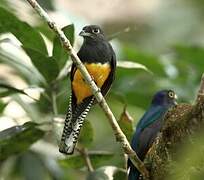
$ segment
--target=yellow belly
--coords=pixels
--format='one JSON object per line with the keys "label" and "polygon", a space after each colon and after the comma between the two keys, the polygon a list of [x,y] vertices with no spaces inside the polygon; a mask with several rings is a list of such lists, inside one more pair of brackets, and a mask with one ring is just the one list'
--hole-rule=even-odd
{"label": "yellow belly", "polygon": [[[94,80],[98,87],[101,88],[104,83],[108,77],[110,73],[111,69],[109,64],[104,64],[98,63],[96,64],[93,63],[89,64],[85,64],[85,66],[87,69],[89,73]],[[72,88],[77,100],[77,104],[79,104],[87,97],[91,96],[92,94],[91,90],[83,78],[79,70],[77,69],[74,75],[72,83]]]}

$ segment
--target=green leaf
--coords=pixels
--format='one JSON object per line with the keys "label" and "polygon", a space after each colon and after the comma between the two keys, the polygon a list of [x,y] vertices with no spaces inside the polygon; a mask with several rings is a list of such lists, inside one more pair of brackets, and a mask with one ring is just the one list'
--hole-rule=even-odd
{"label": "green leaf", "polygon": [[150,54],[140,52],[136,50],[136,48],[128,46],[124,46],[123,49],[123,54],[124,58],[138,63],[143,65],[147,68],[152,72],[157,75],[164,76],[166,76],[163,65],[160,62],[158,58],[153,56],[154,55],[148,55]]}
{"label": "green leaf", "polygon": [[36,180],[36,179],[40,180],[44,179],[44,178],[48,173],[48,169],[46,169],[45,164],[47,163],[43,162],[43,157],[38,153],[36,153],[31,151],[27,151],[17,156],[15,163],[15,165],[13,171],[14,174],[19,176],[22,177],[26,177],[26,179],[32,180]]}
{"label": "green leaf", "polygon": [[10,156],[24,151],[28,149],[30,146],[32,144],[39,139],[43,137],[44,133],[45,132],[37,128],[38,124],[32,122],[28,122],[20,126],[15,126],[7,129],[0,132],[0,160],[4,160]]}
{"label": "green leaf", "polygon": [[[103,163],[109,160],[114,156],[113,153],[107,152],[99,152],[95,151],[97,152],[88,152],[88,154],[90,158],[91,162],[94,167],[94,168],[99,167],[105,164]],[[74,155],[76,156],[72,156],[66,159],[59,160],[59,163],[62,167],[67,168],[72,168],[79,169],[85,166],[86,166],[84,159],[81,155]]]}
{"label": "green leaf", "polygon": [[31,49],[27,47],[23,47],[26,52],[31,59],[32,62],[37,69],[42,75],[48,83],[49,83],[56,79],[59,73],[59,69],[57,64],[54,58],[46,56],[38,51]]}
{"label": "green leaf", "polygon": [[28,24],[20,20],[11,13],[6,10],[5,9],[0,7],[0,34],[3,33],[10,32],[16,36],[16,37],[23,45],[24,46],[37,50],[47,55],[48,54],[46,46],[44,41],[41,35],[33,28]]}
{"label": "green leaf", "polygon": [[[58,64],[60,69],[64,67],[65,64],[68,59],[69,55],[68,53],[63,47],[58,36],[55,36],[53,43],[53,58],[55,58]],[[70,41],[71,45],[73,45],[74,41],[74,25],[72,24],[67,26],[66,26],[62,29],[66,36]]]}
{"label": "green leaf", "polygon": [[174,47],[174,49],[178,57],[176,58],[179,58],[179,61],[184,61],[186,65],[186,62],[190,63],[192,65],[197,68],[202,72],[203,72],[204,62],[204,49],[200,47],[186,46],[178,45]]}
{"label": "green leaf", "polygon": [[89,153],[92,164],[94,167],[95,168],[99,167],[106,164],[106,162],[112,159],[114,155],[114,154],[110,152],[106,152],[101,151],[101,152],[90,153],[92,152]]}
{"label": "green leaf", "polygon": [[117,63],[117,67],[121,68],[130,69],[142,69],[148,72],[152,73],[147,67],[139,63],[138,63],[131,61],[118,61]]}
{"label": "green leaf", "polygon": [[[17,56],[14,56],[12,53],[4,51],[4,50],[0,48],[0,63],[3,63],[8,65],[14,69],[16,74],[17,74],[24,80],[29,84],[31,85],[35,85],[45,81],[42,76],[36,69],[35,67],[22,61],[21,57]],[[32,76],[29,75],[32,74]]]}
{"label": "green leaf", "polygon": [[4,102],[0,100],[0,114],[2,114],[4,110],[7,105],[7,103],[4,103]]}
{"label": "green leaf", "polygon": [[4,82],[0,82],[0,97],[4,97],[9,96],[13,94],[18,93],[26,95],[30,97],[29,95],[22,90],[16,88],[11,86],[11,85],[8,84]]}
{"label": "green leaf", "polygon": [[115,177],[112,179],[117,180],[125,180],[127,177],[127,173],[126,173],[123,171],[119,171],[115,172],[115,173],[113,177]]}
{"label": "green leaf", "polygon": [[85,162],[82,156],[78,155],[74,156],[72,156],[69,158],[61,160],[59,160],[59,164],[63,167],[67,169],[68,168],[72,168],[77,169],[81,168],[85,166]]}
{"label": "green leaf", "polygon": [[129,114],[126,108],[126,106],[125,106],[123,111],[118,122],[119,124],[119,125],[129,141],[132,139],[133,131],[134,133],[133,128],[133,119]]}
{"label": "green leaf", "polygon": [[93,128],[90,122],[86,120],[85,120],[83,124],[82,129],[80,133],[79,140],[78,142],[82,144],[83,146],[87,147],[91,146],[90,145],[93,141],[94,133]]}

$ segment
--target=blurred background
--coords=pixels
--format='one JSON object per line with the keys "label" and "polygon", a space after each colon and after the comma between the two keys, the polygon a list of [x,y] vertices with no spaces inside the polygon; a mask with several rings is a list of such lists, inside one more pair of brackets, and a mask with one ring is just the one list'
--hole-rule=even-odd
{"label": "blurred background", "polygon": [[[97,104],[93,107],[88,116],[81,134],[80,141],[74,155],[67,157],[58,152],[58,144],[60,139],[64,118],[68,105],[70,92],[69,73],[71,62],[70,57],[64,52],[59,41],[55,35],[34,11],[25,0],[0,0],[0,128],[0,180],[20,179],[44,179],[93,180],[102,179],[126,179],[126,159],[120,147],[116,142],[111,128],[104,114]],[[169,1],[159,0],[129,0],[125,1],[119,0],[106,1],[98,0],[37,0],[51,17],[64,31],[77,51],[82,43],[82,38],[77,35],[84,25],[91,24],[99,24],[104,30],[115,50],[118,62],[116,79],[111,90],[106,99],[122,128],[130,140],[134,129],[137,122],[147,108],[154,93],[161,89],[173,89],[177,94],[180,102],[193,103],[199,84],[201,76],[204,71],[204,25],[203,21],[204,15],[204,2],[200,0],[173,0]],[[203,152],[196,154],[185,150],[186,155],[179,161],[177,170],[185,165],[181,163],[187,155],[190,160],[186,171],[174,171],[181,177],[196,179],[203,179],[203,169],[199,168],[203,162]],[[94,170],[88,169],[84,154],[88,155]],[[197,138],[201,141],[194,143],[203,149],[203,138]]]}

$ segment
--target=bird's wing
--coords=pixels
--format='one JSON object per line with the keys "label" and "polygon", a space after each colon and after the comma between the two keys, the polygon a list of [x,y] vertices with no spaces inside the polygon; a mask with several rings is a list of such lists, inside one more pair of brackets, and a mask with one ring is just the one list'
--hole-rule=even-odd
{"label": "bird's wing", "polygon": [[150,125],[141,131],[139,138],[139,141],[137,149],[137,153],[141,160],[143,160],[145,157],[147,153],[151,147],[160,130],[162,126],[162,122],[163,116],[161,116]]}
{"label": "bird's wing", "polygon": [[143,141],[144,140],[140,138],[142,131],[144,131],[144,129],[151,125],[151,124],[157,120],[161,117],[162,117],[166,110],[167,109],[161,106],[151,106],[146,112],[140,120],[138,124],[137,125],[136,131],[133,136],[131,144],[132,148],[137,152],[138,151],[139,143]]}
{"label": "bird's wing", "polygon": [[107,94],[115,78],[116,62],[116,57],[114,52],[110,44],[109,44],[111,51],[112,56],[111,59],[110,63],[111,69],[110,73],[108,77],[101,88],[101,91],[104,97],[106,94]]}
{"label": "bird's wing", "polygon": [[140,120],[137,125],[137,128],[135,128],[140,130],[138,131],[140,131],[147,127],[159,118],[164,115],[164,114],[167,110],[167,108],[166,107],[157,105],[158,106],[151,105],[149,109],[148,109]]}

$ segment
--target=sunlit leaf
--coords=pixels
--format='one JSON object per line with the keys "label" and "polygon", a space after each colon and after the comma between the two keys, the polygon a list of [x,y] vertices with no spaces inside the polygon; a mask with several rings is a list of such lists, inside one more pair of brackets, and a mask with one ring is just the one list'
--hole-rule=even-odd
{"label": "sunlit leaf", "polygon": [[[63,47],[58,36],[57,35],[54,39],[53,44],[53,58],[55,58],[60,68],[61,69],[65,64],[68,59],[69,55],[68,53]],[[72,24],[67,26],[66,26],[62,29],[66,36],[69,40],[72,46],[74,42],[74,25]]]}
{"label": "sunlit leaf", "polygon": [[166,75],[163,65],[161,64],[158,58],[152,55],[149,55],[146,53],[139,52],[136,48],[129,46],[124,46],[123,49],[124,58],[135,62],[143,65],[147,68],[152,72],[157,75],[164,76]]}
{"label": "sunlit leaf", "polygon": [[78,142],[82,144],[82,145],[87,147],[91,145],[89,144],[91,144],[93,140],[94,134],[93,128],[90,122],[91,121],[85,120],[83,124],[82,129],[80,133],[79,141]]}
{"label": "sunlit leaf", "polygon": [[133,131],[133,119],[129,114],[126,108],[126,106],[125,106],[123,111],[118,122],[122,130],[126,136],[129,141],[132,139]]}
{"label": "sunlit leaf", "polygon": [[117,63],[117,67],[121,68],[132,69],[142,69],[148,72],[151,72],[147,67],[139,63],[134,62],[130,61],[118,61]]}
{"label": "sunlit leaf", "polygon": [[99,169],[93,172],[90,172],[87,177],[86,180],[111,180],[108,176],[104,171],[104,170]]}
{"label": "sunlit leaf", "polygon": [[25,46],[39,51],[45,54],[47,54],[47,49],[43,39],[39,33],[36,30],[26,23],[20,20],[11,13],[6,10],[5,9],[0,7],[0,34],[3,33],[10,32],[15,35],[20,42]]}
{"label": "sunlit leaf", "polygon": [[31,60],[34,65],[47,81],[49,83],[56,79],[59,73],[59,70],[58,65],[54,58],[46,56],[38,51],[31,49],[27,47],[23,47],[26,52],[31,59]]}
{"label": "sunlit leaf", "polygon": [[43,137],[44,133],[42,130],[38,129],[38,124],[32,122],[28,122],[21,126],[15,126],[7,129],[0,132],[0,160],[4,160],[5,159],[12,155],[17,154],[24,151],[29,148],[29,146],[39,139]]}
{"label": "sunlit leaf", "polygon": [[[114,173],[116,173],[120,170],[117,167],[113,166],[103,166],[105,167],[101,167],[92,172],[89,173],[86,179],[87,180],[112,180],[114,175],[116,174]],[[118,173],[116,177],[117,178],[119,178],[116,180],[120,180],[121,176],[120,174],[120,177]],[[124,176],[125,178],[124,174],[126,173],[123,173],[123,177],[125,180]]]}
{"label": "sunlit leaf", "polygon": [[[43,82],[43,78],[40,74],[34,67],[29,65],[23,61],[22,60],[20,57],[16,56],[15,56],[11,53],[4,51],[1,47],[0,50],[0,62],[5,64],[13,68],[16,74],[18,75],[29,84],[31,85],[36,84],[34,85],[41,83],[39,82]],[[32,76],[29,75],[32,74]]]}
{"label": "sunlit leaf", "polygon": [[[26,95],[30,97],[27,93],[20,89],[18,89],[4,82],[0,82],[0,97],[4,97],[9,96],[13,94],[18,93]],[[33,99],[32,96],[31,98]]]}

